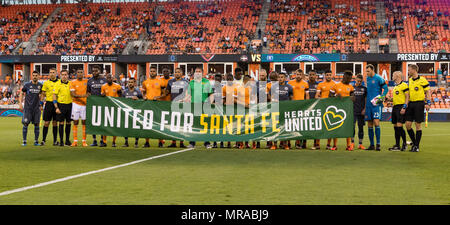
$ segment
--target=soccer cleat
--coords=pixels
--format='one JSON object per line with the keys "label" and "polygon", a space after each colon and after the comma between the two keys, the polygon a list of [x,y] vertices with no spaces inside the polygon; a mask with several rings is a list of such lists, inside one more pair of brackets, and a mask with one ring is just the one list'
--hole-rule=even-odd
{"label": "soccer cleat", "polygon": [[375,150],[375,146],[371,145],[365,150]]}
{"label": "soccer cleat", "polygon": [[407,145],[408,144],[404,143],[401,148],[401,149],[399,150],[404,151],[407,149]]}
{"label": "soccer cleat", "polygon": [[419,152],[419,148],[416,146],[414,144],[410,151],[411,152]]}
{"label": "soccer cleat", "polygon": [[74,141],[71,145],[71,147],[77,147],[78,146],[78,142],[76,141]]}
{"label": "soccer cleat", "polygon": [[167,147],[169,148],[176,148],[177,147],[175,143],[172,143],[172,144]]}
{"label": "soccer cleat", "polygon": [[217,143],[218,142],[214,142],[212,148],[218,148]]}
{"label": "soccer cleat", "polygon": [[245,149],[250,149],[251,148],[247,143],[245,146]]}
{"label": "soccer cleat", "polygon": [[82,141],[82,146],[85,147],[87,147],[88,146],[85,140]]}
{"label": "soccer cleat", "polygon": [[58,143],[57,141],[53,143],[53,146],[60,146],[59,141]]}
{"label": "soccer cleat", "polygon": [[209,145],[204,146],[207,148],[205,149],[211,149],[212,147],[212,146],[208,144]]}
{"label": "soccer cleat", "polygon": [[244,144],[239,144],[238,148],[240,149],[244,149]]}
{"label": "soccer cleat", "polygon": [[63,147],[64,145],[64,143],[62,142],[58,144],[60,145],[59,146]]}
{"label": "soccer cleat", "polygon": [[257,145],[255,144],[253,144],[252,147],[253,150],[257,149]]}
{"label": "soccer cleat", "polygon": [[222,148],[224,148],[224,144],[225,143],[221,142],[219,147]]}
{"label": "soccer cleat", "polygon": [[351,146],[347,146],[346,149],[348,151],[353,151],[353,147],[350,145]]}
{"label": "soccer cleat", "polygon": [[387,150],[391,151],[400,151],[400,147],[396,145],[395,145]]}
{"label": "soccer cleat", "polygon": [[331,150],[333,148],[329,145],[327,145],[326,148],[326,150]]}
{"label": "soccer cleat", "polygon": [[149,148],[150,146],[150,144],[149,143],[145,143],[143,146],[143,148]]}
{"label": "soccer cleat", "polygon": [[162,141],[161,140],[158,144],[159,149],[160,148],[164,147],[164,145]]}
{"label": "soccer cleat", "polygon": [[187,148],[184,144],[180,144],[180,148]]}
{"label": "soccer cleat", "polygon": [[310,148],[312,149],[310,150],[320,150],[320,146],[314,146]]}
{"label": "soccer cleat", "polygon": [[111,147],[116,147],[116,143],[113,142]]}
{"label": "soccer cleat", "polygon": [[89,146],[93,147],[98,146],[97,142],[95,139],[92,144]]}
{"label": "soccer cleat", "polygon": [[270,150],[276,150],[277,149],[275,145],[272,145],[270,148]]}
{"label": "soccer cleat", "polygon": [[22,146],[26,146],[28,144],[24,141],[22,144]]}
{"label": "soccer cleat", "polygon": [[365,150],[366,149],[361,143],[358,147],[358,149]]}
{"label": "soccer cleat", "polygon": [[128,142],[125,142],[123,146],[122,144],[122,147],[129,147],[129,146]]}
{"label": "soccer cleat", "polygon": [[195,146],[191,144],[190,145],[189,143],[188,148],[194,148]]}
{"label": "soccer cleat", "polygon": [[376,147],[376,151],[381,151],[380,144],[377,144]]}
{"label": "soccer cleat", "polygon": [[41,141],[40,145],[43,146],[45,145],[45,141]]}
{"label": "soccer cleat", "polygon": [[66,141],[65,144],[65,146],[71,146],[73,144],[69,141]]}
{"label": "soccer cleat", "polygon": [[102,143],[98,146],[101,147],[107,147],[107,144],[106,143]]}
{"label": "soccer cleat", "polygon": [[37,141],[35,141],[34,144],[34,146],[40,146],[39,142]]}
{"label": "soccer cleat", "polygon": [[337,147],[335,146],[334,146],[330,149],[333,151],[337,151]]}
{"label": "soccer cleat", "polygon": [[355,145],[353,144],[355,143],[351,143],[350,148],[351,146],[352,151],[353,150]]}
{"label": "soccer cleat", "polygon": [[289,145],[285,145],[284,148],[286,150],[290,150]]}
{"label": "soccer cleat", "polygon": [[304,148],[300,145],[295,145],[295,148],[298,149],[302,149]]}

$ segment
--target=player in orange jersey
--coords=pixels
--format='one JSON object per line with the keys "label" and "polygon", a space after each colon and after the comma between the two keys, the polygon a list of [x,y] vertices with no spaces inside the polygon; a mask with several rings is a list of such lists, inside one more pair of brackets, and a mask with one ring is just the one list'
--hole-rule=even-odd
{"label": "player in orange jersey", "polygon": [[[167,95],[165,91],[166,86],[164,81],[157,77],[157,68],[155,67],[151,67],[150,70],[150,77],[142,83],[142,91],[144,95],[144,99],[149,100],[157,101],[162,99]],[[149,138],[146,138],[146,142],[143,147],[146,148],[150,147],[149,140]],[[158,145],[159,147],[163,147],[163,140],[159,140],[159,144]]]}
{"label": "player in orange jersey", "polygon": [[[349,84],[352,79],[353,75],[351,71],[345,71],[343,77],[342,81],[338,83],[330,90],[330,94],[335,96],[338,97],[345,97],[352,96],[352,100],[354,100],[354,88],[353,86]],[[353,150],[353,146],[351,144],[351,138],[349,137],[350,138],[346,138],[347,143],[347,147],[346,150],[351,151]],[[334,146],[330,149],[334,151],[337,150],[337,138],[333,138]]]}
{"label": "player in orange jersey", "polygon": [[86,137],[86,113],[87,91],[87,79],[83,79],[84,77],[84,72],[81,68],[76,71],[76,79],[71,82],[70,90],[73,101],[72,104],[72,114],[71,114],[73,122],[73,136],[74,140],[71,146],[73,147],[78,146],[78,126],[79,120],[81,120],[82,126],[82,146],[87,148]]}
{"label": "player in orange jersey", "polygon": [[[121,86],[118,84],[113,82],[113,77],[111,74],[107,74],[106,77],[106,81],[107,83],[102,86],[101,89],[101,94],[102,96],[115,97],[120,97],[122,93]],[[100,147],[105,147],[107,146],[106,142],[107,136],[103,136],[103,144],[100,145]],[[113,136],[113,138],[112,147],[116,147],[116,136]]]}
{"label": "player in orange jersey", "polygon": [[[332,80],[332,72],[329,70],[325,72],[325,74],[324,81],[318,84],[317,89],[316,96],[314,97],[319,98],[328,98],[330,94],[330,90],[336,85],[336,82]],[[330,147],[331,141],[331,139],[328,139],[326,149],[331,150],[331,145]],[[336,145],[336,143],[333,144]]]}
{"label": "player in orange jersey", "polygon": [[[295,71],[295,79],[288,82],[293,88],[293,95],[292,100],[300,100],[309,99],[309,95],[306,94],[306,91],[308,91],[309,87],[308,83],[304,80],[305,78],[305,74],[304,76],[303,70],[299,69]],[[295,147],[298,149],[302,149],[304,145],[305,149],[306,147],[306,140],[296,140],[296,142]]]}

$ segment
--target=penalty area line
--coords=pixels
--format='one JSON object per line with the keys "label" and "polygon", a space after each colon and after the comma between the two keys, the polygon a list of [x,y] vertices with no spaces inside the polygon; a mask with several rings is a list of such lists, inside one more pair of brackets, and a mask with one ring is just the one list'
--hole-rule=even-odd
{"label": "penalty area line", "polygon": [[66,177],[34,185],[15,189],[3,192],[0,193],[0,196],[5,196],[11,194],[28,190],[45,186],[65,181],[85,176],[102,172],[128,166],[147,161],[172,155],[192,150],[195,148],[187,148],[189,149],[185,149],[177,151],[159,155],[146,158],[115,166],[105,168],[93,171],[83,173]]}

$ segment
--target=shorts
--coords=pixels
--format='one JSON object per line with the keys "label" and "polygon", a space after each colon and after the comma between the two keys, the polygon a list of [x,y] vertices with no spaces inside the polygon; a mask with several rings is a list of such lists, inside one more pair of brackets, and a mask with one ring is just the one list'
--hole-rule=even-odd
{"label": "shorts", "polygon": [[414,102],[409,102],[405,115],[406,115],[406,121],[421,123],[424,121],[424,110],[425,102],[421,101],[418,101]]}
{"label": "shorts", "polygon": [[356,123],[357,121],[358,127],[361,127],[365,125],[364,115],[354,115],[354,123]]}
{"label": "shorts", "polygon": [[71,122],[72,104],[66,104],[58,103],[58,107],[61,112],[61,114],[57,114],[56,119],[58,122],[62,122],[66,121],[67,122]]}
{"label": "shorts", "polygon": [[56,113],[55,108],[53,102],[49,101],[46,101],[43,114],[43,120],[46,121],[50,121],[55,120],[56,122]]}
{"label": "shorts", "polygon": [[72,103],[71,119],[75,121],[82,120],[86,120],[86,107],[85,105],[81,105],[74,103]]}
{"label": "shorts", "polygon": [[31,123],[34,124],[38,124],[40,123],[41,111],[39,107],[38,107],[34,109],[30,108],[24,108],[23,112],[22,123],[27,125]]}
{"label": "shorts", "polygon": [[397,105],[393,106],[391,117],[392,121],[392,125],[393,124],[401,123],[404,124],[406,120],[406,112],[402,115],[400,112],[403,107],[403,105]]}
{"label": "shorts", "polygon": [[366,105],[365,116],[365,121],[373,121],[375,119],[379,119],[379,121],[382,117],[382,107],[381,105],[375,106],[371,105],[371,103]]}

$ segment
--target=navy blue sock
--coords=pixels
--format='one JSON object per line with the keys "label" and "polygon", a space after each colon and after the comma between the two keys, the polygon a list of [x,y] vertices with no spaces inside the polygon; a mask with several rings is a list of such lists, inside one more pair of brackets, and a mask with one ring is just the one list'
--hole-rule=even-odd
{"label": "navy blue sock", "polygon": [[381,131],[379,126],[375,126],[375,131],[376,141],[379,146],[380,143],[381,135]]}
{"label": "navy blue sock", "polygon": [[38,142],[39,135],[40,133],[40,129],[39,124],[38,124],[34,126],[35,141],[36,142]]}
{"label": "navy blue sock", "polygon": [[368,127],[368,134],[370,142],[370,145],[373,146],[374,144],[374,128],[372,127]]}
{"label": "navy blue sock", "polygon": [[23,128],[22,132],[23,130],[23,142],[26,143],[27,141],[27,135],[28,129],[28,125],[24,125]]}

